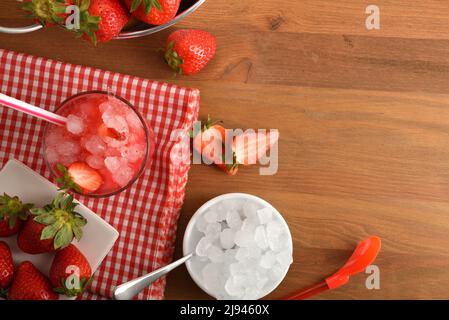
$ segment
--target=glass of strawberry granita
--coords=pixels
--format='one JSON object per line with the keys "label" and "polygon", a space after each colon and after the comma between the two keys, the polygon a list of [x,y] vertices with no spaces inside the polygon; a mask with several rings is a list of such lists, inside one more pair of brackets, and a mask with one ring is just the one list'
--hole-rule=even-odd
{"label": "glass of strawberry granita", "polygon": [[136,181],[148,165],[154,150],[154,139],[153,132],[139,112],[128,102],[122,98],[111,93],[100,91],[90,91],[77,94],[64,101],[55,113],[66,117],[67,121],[65,127],[49,123],[44,129],[43,152],[46,163],[63,188],[69,188],[81,194],[96,197],[104,197],[114,195],[126,189]]}

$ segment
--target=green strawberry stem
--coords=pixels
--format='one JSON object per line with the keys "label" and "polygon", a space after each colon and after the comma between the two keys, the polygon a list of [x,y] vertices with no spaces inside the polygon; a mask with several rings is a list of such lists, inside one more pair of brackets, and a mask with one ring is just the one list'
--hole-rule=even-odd
{"label": "green strawberry stem", "polygon": [[84,277],[80,279],[80,288],[76,288],[68,289],[65,283],[66,279],[61,279],[61,286],[53,289],[53,291],[59,294],[63,294],[69,297],[75,297],[79,295],[84,292],[86,288],[90,285],[93,279],[93,276],[88,279]]}
{"label": "green strawberry stem", "polygon": [[[42,25],[53,24],[57,24],[65,27],[65,16],[67,15],[66,10],[67,6],[69,5],[66,0],[32,0],[26,3],[21,7],[25,10],[30,12],[31,17],[39,21]],[[78,29],[66,29],[75,33],[77,37],[81,37],[85,35],[90,38],[91,41],[95,46],[97,43],[96,33],[99,29],[99,25],[101,21],[101,17],[97,16],[92,16],[89,14],[90,0],[75,0],[71,3],[79,8],[80,28]]]}
{"label": "green strawberry stem", "polygon": [[139,6],[143,3],[145,14],[148,15],[152,7],[155,7],[157,10],[162,11],[163,11],[160,3],[159,0],[133,0],[131,4],[131,6],[130,11],[133,12],[138,9]]}
{"label": "green strawberry stem", "polygon": [[75,237],[79,242],[83,234],[82,228],[87,224],[87,220],[74,210],[78,204],[74,202],[73,196],[64,192],[61,192],[57,194],[52,203],[42,208],[35,208],[30,210],[35,217],[33,219],[37,222],[46,226],[42,231],[40,239],[43,240],[50,239],[54,239],[54,249],[61,249],[69,245]]}
{"label": "green strawberry stem", "polygon": [[176,51],[173,50],[174,46],[174,42],[173,41],[169,43],[169,44],[165,54],[165,60],[168,65],[178,74],[182,74],[183,72],[182,68],[181,67],[183,64],[183,59],[178,55]]}
{"label": "green strawberry stem", "polygon": [[56,178],[56,182],[60,185],[60,189],[58,190],[65,191],[73,190],[79,193],[83,192],[82,191],[79,185],[75,183],[73,179],[70,175],[66,167],[59,163],[56,166],[56,168],[59,172],[61,175],[61,177]]}
{"label": "green strawberry stem", "polygon": [[0,298],[7,299],[8,297],[8,290],[0,287]]}
{"label": "green strawberry stem", "polygon": [[31,0],[30,2],[26,2],[22,5],[22,9],[30,12],[30,16],[40,22],[44,27],[47,23],[56,24],[63,24],[64,20],[63,16],[65,13],[66,5],[64,0]]}
{"label": "green strawberry stem", "polygon": [[7,218],[9,218],[8,226],[11,230],[15,227],[17,219],[26,220],[28,216],[28,212],[34,205],[29,203],[23,204],[21,200],[16,196],[12,197],[5,193],[0,197],[0,222]]}

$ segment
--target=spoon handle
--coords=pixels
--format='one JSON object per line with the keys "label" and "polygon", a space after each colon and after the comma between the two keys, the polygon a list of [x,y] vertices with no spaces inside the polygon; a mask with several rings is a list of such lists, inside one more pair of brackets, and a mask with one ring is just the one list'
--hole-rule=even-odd
{"label": "spoon handle", "polygon": [[183,264],[193,256],[193,253],[192,253],[172,263],[154,271],[148,274],[122,284],[118,286],[114,289],[113,298],[116,300],[129,300],[131,299],[158,279],[171,271],[177,267]]}

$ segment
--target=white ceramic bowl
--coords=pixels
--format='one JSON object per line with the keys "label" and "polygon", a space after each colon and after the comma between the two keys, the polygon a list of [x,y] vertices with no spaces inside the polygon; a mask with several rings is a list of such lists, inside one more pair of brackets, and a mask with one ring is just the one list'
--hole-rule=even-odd
{"label": "white ceramic bowl", "polygon": [[[183,250],[184,256],[194,252],[197,244],[203,235],[195,226],[199,217],[203,214],[210,208],[218,203],[228,199],[237,200],[251,200],[262,207],[268,207],[272,209],[274,214],[274,219],[278,219],[285,229],[289,240],[289,246],[291,253],[293,249],[292,237],[288,225],[280,213],[268,202],[256,196],[243,193],[231,193],[218,196],[208,201],[199,208],[192,217],[187,226],[183,240]],[[191,259],[186,264],[187,269],[194,282],[204,291],[212,297],[217,298],[214,293],[209,291],[203,283],[200,275],[204,263]],[[287,273],[289,268],[288,267],[280,280],[271,287],[267,288],[258,299],[262,298],[270,293],[280,285]]]}

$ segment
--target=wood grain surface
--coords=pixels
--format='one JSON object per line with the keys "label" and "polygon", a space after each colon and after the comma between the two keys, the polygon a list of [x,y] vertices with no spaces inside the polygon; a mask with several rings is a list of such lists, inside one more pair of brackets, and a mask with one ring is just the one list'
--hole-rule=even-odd
{"label": "wood grain surface", "polygon": [[[267,298],[275,299],[316,282],[339,268],[359,241],[372,233],[382,237],[382,250],[376,262],[381,272],[381,290],[368,290],[365,286],[366,273],[356,276],[345,287],[320,295],[316,299],[449,299],[449,193],[449,5],[446,1],[388,0],[378,2],[381,12],[381,29],[369,31],[365,28],[365,8],[376,1],[339,0],[267,1],[209,0],[197,12],[171,29],[143,38],[112,42],[94,47],[57,28],[20,36],[0,35],[0,47],[65,61],[200,88],[202,97],[201,119],[210,114],[217,119],[223,119],[229,128],[276,128],[280,129],[279,170],[275,176],[259,176],[257,167],[244,169],[235,177],[229,177],[212,168],[196,165],[191,170],[185,203],[179,223],[176,257],[180,257],[183,232],[192,214],[206,201],[215,196],[230,192],[245,192],[257,195],[272,203],[287,219],[294,238],[294,262],[284,282]],[[184,27],[206,29],[218,38],[218,55],[200,75],[174,78],[163,62],[159,50],[171,30]],[[166,299],[205,299],[209,298],[191,280],[185,268],[181,267],[168,276]],[[26,25],[13,0],[1,0],[0,5],[0,25]]]}

